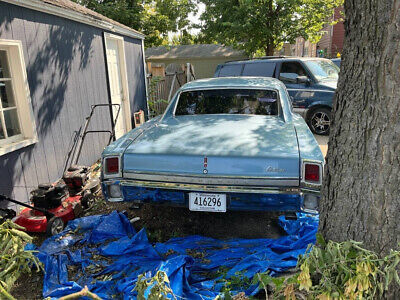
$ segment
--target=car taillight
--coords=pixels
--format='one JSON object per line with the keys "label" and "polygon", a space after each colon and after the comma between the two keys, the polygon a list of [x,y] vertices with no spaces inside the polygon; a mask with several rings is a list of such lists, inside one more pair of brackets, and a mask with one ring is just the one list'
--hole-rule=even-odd
{"label": "car taillight", "polygon": [[105,173],[107,174],[111,174],[118,173],[119,169],[119,161],[118,157],[111,157],[105,159]]}
{"label": "car taillight", "polygon": [[320,165],[316,164],[314,164],[306,163],[305,166],[304,170],[305,172],[305,181],[318,182],[320,181]]}

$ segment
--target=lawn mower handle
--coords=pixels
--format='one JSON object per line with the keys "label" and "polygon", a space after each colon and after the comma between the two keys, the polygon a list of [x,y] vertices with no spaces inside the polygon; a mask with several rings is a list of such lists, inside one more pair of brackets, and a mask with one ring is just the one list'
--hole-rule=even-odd
{"label": "lawn mower handle", "polygon": [[50,218],[54,216],[54,214],[47,210],[46,209],[38,208],[35,207],[27,204],[10,198],[5,196],[5,195],[0,194],[0,202],[3,201],[7,201],[23,206],[31,209],[34,210],[42,212],[48,218]]}

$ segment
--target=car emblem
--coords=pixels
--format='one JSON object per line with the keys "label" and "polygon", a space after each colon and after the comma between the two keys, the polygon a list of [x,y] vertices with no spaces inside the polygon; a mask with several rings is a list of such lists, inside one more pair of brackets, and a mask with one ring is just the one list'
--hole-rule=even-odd
{"label": "car emblem", "polygon": [[281,173],[285,172],[286,170],[282,168],[276,168],[271,166],[267,166],[266,168],[266,172]]}
{"label": "car emblem", "polygon": [[208,165],[208,159],[205,155],[203,162],[204,170],[203,168],[203,173],[206,174],[208,173],[207,167]]}

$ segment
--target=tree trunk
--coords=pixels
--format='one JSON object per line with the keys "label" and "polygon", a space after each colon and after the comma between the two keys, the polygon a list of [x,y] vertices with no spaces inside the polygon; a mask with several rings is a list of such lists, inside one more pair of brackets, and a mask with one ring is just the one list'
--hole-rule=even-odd
{"label": "tree trunk", "polygon": [[275,47],[274,46],[272,43],[268,43],[266,47],[264,48],[266,56],[273,56],[274,54]]}
{"label": "tree trunk", "polygon": [[[345,0],[345,25],[346,33],[341,71],[333,109],[333,122],[329,140],[329,145],[321,206],[320,223],[320,231],[327,239],[342,241],[351,239],[364,242],[365,247],[383,254],[396,247],[400,241],[400,0]],[[400,299],[400,294],[398,288],[391,296]]]}

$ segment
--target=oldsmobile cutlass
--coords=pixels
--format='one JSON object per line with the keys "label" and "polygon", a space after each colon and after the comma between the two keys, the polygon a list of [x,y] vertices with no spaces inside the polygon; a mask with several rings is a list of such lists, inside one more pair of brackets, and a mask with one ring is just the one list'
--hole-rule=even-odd
{"label": "oldsmobile cutlass", "polygon": [[193,211],[224,212],[228,210],[256,210],[292,213],[302,211],[317,211],[323,172],[324,159],[321,150],[304,120],[292,111],[288,93],[283,83],[276,79],[263,77],[225,77],[199,80],[188,83],[181,87],[171,101],[164,114],[131,131],[107,147],[102,154],[102,186],[105,197],[110,201],[130,201],[140,203],[148,202],[158,204],[187,207]]}

